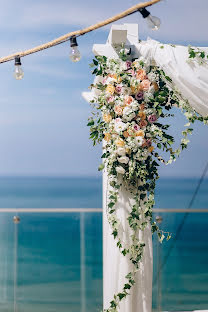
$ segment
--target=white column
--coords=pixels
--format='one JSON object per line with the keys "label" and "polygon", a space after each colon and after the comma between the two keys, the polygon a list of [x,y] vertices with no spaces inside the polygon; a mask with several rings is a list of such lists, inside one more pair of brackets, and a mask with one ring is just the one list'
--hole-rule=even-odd
{"label": "white column", "polygon": [[[107,188],[107,174],[105,171],[103,174],[103,302],[104,308],[108,308],[110,303],[113,299],[113,295],[121,291],[125,283],[125,276],[133,269],[132,264],[128,257],[121,254],[111,233],[112,231],[108,222],[106,212]],[[143,259],[141,262],[140,269],[137,273],[136,278],[136,282],[130,292],[131,294],[121,301],[119,312],[151,312],[152,308],[152,274],[153,266],[152,243],[152,234],[150,225],[148,225],[144,232],[140,232],[139,236],[145,243]],[[123,229],[122,236],[122,240],[129,241],[130,233],[127,218],[131,208],[131,194],[127,192],[124,188],[120,188],[118,203],[116,204],[116,208],[121,225]]]}

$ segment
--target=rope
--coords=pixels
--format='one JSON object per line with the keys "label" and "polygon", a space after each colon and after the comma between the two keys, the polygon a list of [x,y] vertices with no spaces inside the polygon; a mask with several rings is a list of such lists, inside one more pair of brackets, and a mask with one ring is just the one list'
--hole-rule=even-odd
{"label": "rope", "polygon": [[0,63],[2,63],[7,62],[12,60],[17,56],[22,57],[47,49],[65,42],[71,39],[70,38],[70,37],[75,36],[81,36],[85,34],[105,26],[123,18],[136,12],[140,9],[146,7],[156,4],[156,3],[162,1],[160,0],[152,0],[150,1],[144,2],[133,6],[126,10],[112,17],[85,28],[81,30],[70,32],[55,39],[46,43],[27,50],[14,53],[4,57],[0,58]]}
{"label": "rope", "polygon": [[[175,245],[175,244],[179,237],[184,225],[189,214],[189,212],[186,212],[182,220],[177,229],[176,234],[168,251],[168,252],[165,257],[163,262],[160,267],[159,271],[161,272],[161,271],[164,267],[165,266],[170,255]],[[208,162],[207,162],[200,178],[197,185],[192,197],[187,208],[190,209],[192,206],[194,202],[199,190],[202,183],[205,177],[208,170]],[[157,277],[156,277],[153,283],[155,286],[155,284],[157,281]]]}

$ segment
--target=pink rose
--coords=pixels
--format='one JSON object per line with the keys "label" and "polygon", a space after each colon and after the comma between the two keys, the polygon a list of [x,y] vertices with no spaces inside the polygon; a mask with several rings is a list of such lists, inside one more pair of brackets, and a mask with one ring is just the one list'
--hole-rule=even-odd
{"label": "pink rose", "polygon": [[157,116],[155,115],[152,115],[148,116],[148,120],[150,123],[154,123],[157,119]]}
{"label": "pink rose", "polygon": [[135,131],[136,131],[140,130],[140,126],[136,124],[137,125],[133,125],[135,126],[133,127]]}
{"label": "pink rose", "polygon": [[137,92],[135,96],[136,100],[142,100],[143,98],[143,93],[144,92],[140,91],[138,93]]}
{"label": "pink rose", "polygon": [[141,87],[144,91],[148,91],[150,87],[151,83],[148,79],[144,79],[141,83],[140,85]]}
{"label": "pink rose", "polygon": [[121,93],[122,89],[122,85],[117,85],[115,88],[116,91],[119,95]]}
{"label": "pink rose", "polygon": [[132,62],[130,61],[126,61],[126,68],[127,70],[131,68],[132,64]]}
{"label": "pink rose", "polygon": [[115,113],[120,116],[123,114],[123,110],[121,106],[120,105],[116,105],[114,108]]}
{"label": "pink rose", "polygon": [[108,96],[107,102],[110,103],[114,102],[114,96],[110,96],[109,98]]}

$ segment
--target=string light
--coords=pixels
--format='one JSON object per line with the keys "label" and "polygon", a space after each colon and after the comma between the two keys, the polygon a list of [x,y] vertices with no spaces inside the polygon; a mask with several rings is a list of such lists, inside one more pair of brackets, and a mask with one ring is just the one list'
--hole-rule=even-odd
{"label": "string light", "polygon": [[72,36],[70,39],[71,53],[70,51],[69,57],[72,62],[77,62],[81,59],[81,55],[79,50],[78,48],[78,44],[76,38],[76,36]]}
{"label": "string light", "polygon": [[78,46],[76,38],[77,36],[81,36],[119,20],[125,17],[133,14],[139,11],[143,17],[147,19],[148,24],[150,28],[155,30],[159,29],[160,23],[160,19],[151,15],[149,11],[146,10],[146,7],[150,6],[159,2],[163,0],[150,0],[146,2],[139,3],[116,15],[112,17],[80,30],[70,32],[44,44],[35,47],[24,51],[14,53],[0,58],[0,64],[3,63],[15,60],[15,64],[14,75],[15,79],[20,80],[24,77],[24,73],[21,64],[21,58],[31,54],[40,52],[41,51],[58,45],[70,40],[71,51],[69,57],[73,62],[77,62],[81,59],[81,55]]}
{"label": "string light", "polygon": [[152,16],[149,11],[145,8],[141,8],[143,9],[139,9],[139,11],[143,17],[147,22],[148,27],[152,30],[158,30],[160,27],[161,22],[159,18],[155,16]]}
{"label": "string light", "polygon": [[19,56],[15,56],[15,63],[14,76],[16,80],[20,80],[24,77],[24,73],[22,68],[21,65],[21,60]]}

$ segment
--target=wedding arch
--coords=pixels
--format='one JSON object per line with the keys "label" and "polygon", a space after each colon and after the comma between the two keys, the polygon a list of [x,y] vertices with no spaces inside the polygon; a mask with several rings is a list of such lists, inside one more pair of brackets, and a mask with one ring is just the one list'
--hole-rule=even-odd
{"label": "wedding arch", "polygon": [[[96,76],[91,87],[91,92],[83,92],[83,97],[92,105],[93,113],[89,120],[91,138],[95,144],[103,140],[104,152],[102,156],[104,162],[99,169],[103,170],[103,270],[104,312],[131,312],[138,311],[149,312],[152,308],[152,269],[153,265],[152,250],[152,233],[156,232],[160,241],[171,238],[170,233],[161,231],[152,217],[152,208],[154,204],[154,193],[155,183],[158,177],[157,167],[160,162],[168,164],[176,159],[189,142],[188,135],[192,133],[191,124],[197,120],[208,124],[208,105],[207,101],[208,73],[207,57],[208,47],[203,49],[165,44],[150,39],[146,41],[138,42],[138,24],[112,25],[106,44],[94,44],[93,49],[95,57],[91,66],[95,68],[93,72]],[[161,120],[171,116],[170,112],[173,107],[178,107],[187,119],[179,148],[173,150],[171,146],[175,139],[167,133],[168,125],[164,124]],[[170,155],[169,160],[165,160],[160,154],[161,149]]]}
{"label": "wedding arch", "polygon": [[[165,239],[170,240],[170,234],[161,230],[152,217],[152,208],[154,204],[154,193],[156,181],[159,177],[157,168],[160,163],[169,164],[176,160],[182,150],[187,147],[189,141],[188,137],[192,132],[191,124],[198,121],[208,124],[208,48],[186,47],[177,45],[163,44],[154,40],[138,41],[138,24],[112,25],[106,44],[93,45],[93,50],[95,57],[91,66],[96,77],[91,87],[91,92],[83,92],[83,96],[92,106],[92,115],[89,119],[90,136],[94,144],[103,142],[103,163],[99,168],[103,173],[103,232],[104,312],[150,312],[152,308],[152,233],[156,233],[161,242]],[[28,50],[19,52],[0,58],[1,63],[15,60],[17,68],[16,79],[23,79],[23,74],[20,69],[21,63],[20,58],[52,47],[70,40],[72,47],[77,47],[76,38],[127,16],[156,3],[161,0],[153,0],[140,3],[113,17],[81,30],[71,32],[47,43]],[[174,107],[180,109],[187,119],[179,147],[174,150],[172,146],[174,139],[168,132],[169,125],[165,122],[167,117],[174,117],[170,110]],[[164,154],[170,156],[167,160]],[[144,18],[148,16],[146,11]]]}

